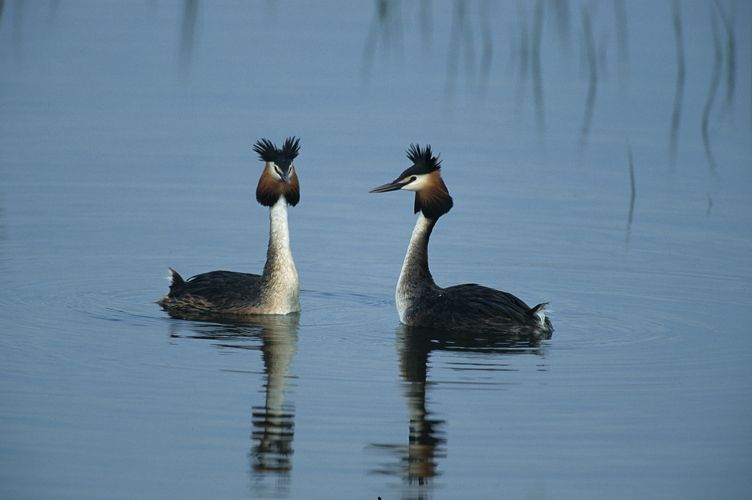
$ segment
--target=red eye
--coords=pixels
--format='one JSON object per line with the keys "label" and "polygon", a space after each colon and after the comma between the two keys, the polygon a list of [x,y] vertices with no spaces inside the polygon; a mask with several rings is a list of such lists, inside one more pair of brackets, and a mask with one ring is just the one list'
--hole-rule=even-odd
{"label": "red eye", "polygon": [[416,180],[417,178],[416,176],[413,176],[410,178],[410,182],[412,182]]}

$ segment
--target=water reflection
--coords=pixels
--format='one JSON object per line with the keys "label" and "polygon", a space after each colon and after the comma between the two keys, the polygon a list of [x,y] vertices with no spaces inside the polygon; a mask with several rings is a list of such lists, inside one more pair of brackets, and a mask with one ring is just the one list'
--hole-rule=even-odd
{"label": "water reflection", "polygon": [[13,33],[12,38],[16,57],[20,58],[22,50],[24,15],[25,17],[25,10],[27,6],[26,2],[18,1],[14,3],[12,10],[12,24],[13,28],[12,33]]}
{"label": "water reflection", "polygon": [[536,114],[539,131],[542,132],[545,127],[541,60],[541,41],[543,30],[544,5],[542,0],[538,0],[535,6],[533,24],[531,62],[531,68],[533,80],[533,91]]}
{"label": "water reflection", "polygon": [[4,193],[0,191],[0,269],[5,269],[5,265],[8,258],[6,255],[6,242],[7,238],[6,227],[6,216],[4,200]]}
{"label": "water reflection", "polygon": [[735,10],[735,3],[732,3],[732,13],[727,13],[722,4],[717,0],[715,4],[717,8],[719,16],[722,22],[726,36],[725,45],[726,49],[725,53],[726,81],[726,92],[724,104],[726,110],[730,109],[732,104],[735,90],[736,74],[736,46],[734,30]]}
{"label": "water reflection", "polygon": [[[710,116],[722,79],[721,74],[725,66],[725,75],[726,91],[723,108],[721,110],[721,115],[731,110],[734,98],[736,82],[736,39],[734,29],[735,8],[733,7],[730,15],[719,1],[715,1],[713,10],[711,14],[711,22],[713,45],[713,63],[710,83],[703,111],[701,128],[703,144],[711,173],[716,174],[717,164],[712,148],[709,132],[709,124]],[[721,41],[721,36],[718,25],[719,19],[725,34],[725,43]]]}
{"label": "water reflection", "polygon": [[629,61],[628,26],[628,18],[626,8],[625,0],[614,0],[614,11],[616,28],[617,48],[617,55],[621,69],[620,73],[620,77],[624,78],[626,74],[624,69]]}
{"label": "water reflection", "polygon": [[421,0],[420,5],[420,15],[419,13],[421,37],[423,42],[423,49],[425,55],[430,51],[432,40],[433,18],[431,4],[431,0]]}
{"label": "water reflection", "polygon": [[[361,71],[364,78],[369,76],[376,52],[376,49],[379,45],[390,51],[395,47],[401,47],[402,34],[401,7],[399,1],[395,0],[376,0],[374,12],[370,27],[367,33],[363,53],[363,65]],[[424,6],[425,10],[429,8]]]}
{"label": "water reflection", "polygon": [[717,17],[714,10],[711,16],[711,22],[714,53],[710,84],[702,115],[701,130],[704,148],[709,167],[712,173],[715,173],[717,165],[711,146],[708,128],[710,115],[720,82],[721,76],[722,52]]}
{"label": "water reflection", "polygon": [[250,454],[254,476],[259,487],[264,476],[276,475],[284,484],[289,483],[289,474],[292,468],[291,457],[293,453],[292,445],[294,436],[294,405],[285,402],[285,389],[288,379],[289,368],[296,349],[298,322],[298,314],[291,317],[274,318],[266,322],[262,332],[263,343],[262,349],[265,373],[265,399],[263,405],[254,406],[252,410],[253,431],[252,436],[254,443]]}
{"label": "water reflection", "polygon": [[[292,464],[295,413],[293,404],[285,401],[285,391],[289,378],[289,370],[296,350],[299,315],[257,317],[251,322],[230,325],[206,323],[196,323],[191,326],[190,338],[210,340],[220,347],[261,350],[264,364],[264,400],[262,404],[254,405],[251,410],[252,430],[252,444],[249,455],[254,490],[268,494],[285,494],[289,486]],[[171,337],[181,337],[174,330]]]}
{"label": "water reflection", "polygon": [[518,31],[517,39],[512,42],[511,58],[517,70],[516,95],[515,100],[518,105],[524,102],[528,78],[530,78],[533,96],[534,109],[539,132],[543,132],[544,124],[543,91],[541,51],[541,42],[544,24],[544,4],[538,0],[534,5],[531,26],[528,26],[528,19],[527,4],[521,2],[517,5]]}
{"label": "water reflection", "polygon": [[672,168],[675,165],[678,135],[680,124],[685,81],[685,57],[680,4],[678,0],[674,0],[672,5],[673,17],[674,34],[676,45],[677,74],[676,79],[676,85],[671,123],[670,142],[670,159]]}
{"label": "water reflection", "polygon": [[193,55],[193,49],[195,44],[198,7],[198,0],[184,0],[183,4],[182,13],[180,48],[180,70],[183,77],[190,71]]}
{"label": "water reflection", "polygon": [[460,55],[463,54],[466,74],[470,75],[474,73],[475,69],[475,50],[473,36],[473,31],[470,25],[466,10],[466,3],[462,0],[456,0],[454,4],[450,34],[449,39],[449,52],[447,62],[447,89],[451,94],[454,89],[454,83],[459,70]]}
{"label": "water reflection", "polygon": [[633,158],[631,146],[628,146],[627,150],[630,184],[630,198],[626,234],[626,243],[628,246],[630,240],[636,196],[636,188]]}
{"label": "water reflection", "polygon": [[[484,98],[490,85],[504,84],[508,73],[512,73],[513,85],[511,99],[518,114],[522,106],[531,106],[541,139],[555,121],[546,116],[546,106],[554,110],[547,113],[553,117],[563,104],[558,81],[567,71],[552,52],[554,48],[568,56],[574,46],[580,59],[583,76],[579,126],[572,139],[580,154],[584,153],[594,132],[594,119],[601,107],[608,110],[602,128],[630,119],[610,109],[607,67],[618,67],[616,82],[623,90],[620,101],[631,108],[630,97],[624,90],[629,78],[630,56],[630,37],[634,37],[634,26],[642,33],[643,24],[630,25],[630,17],[636,17],[633,4],[620,0],[607,3],[536,0],[532,2],[491,2],[487,0],[459,0],[434,6],[424,0],[413,10],[397,0],[376,0],[373,19],[366,35],[363,53],[363,74],[369,76],[377,50],[389,54],[394,47],[409,51],[410,39],[402,34],[420,33],[424,54],[429,52],[431,43],[445,50],[447,95],[452,99],[456,93],[473,93]],[[717,162],[711,139],[714,110],[720,107],[719,118],[731,113],[738,89],[738,34],[735,28],[737,4],[733,2],[704,2],[708,15],[699,14],[693,9],[682,11],[680,2],[674,0],[665,11],[651,6],[652,13],[665,19],[665,34],[675,42],[676,74],[667,146],[671,166],[675,165],[682,117],[689,116],[683,109],[688,105],[698,108],[700,131],[692,140],[703,145],[710,171],[715,175]],[[712,34],[708,39],[713,55],[712,64],[699,64],[696,73],[711,76],[705,99],[687,99],[686,92],[695,92],[694,82],[685,80],[691,70],[687,62],[695,60],[685,40],[685,32],[702,33],[709,22]],[[503,41],[510,45],[506,65],[512,71],[494,75],[492,68],[502,52],[498,44]],[[442,25],[441,31],[432,34],[433,25]],[[568,129],[574,118],[568,116],[565,121]],[[555,30],[554,39],[548,31]]]}
{"label": "water reflection", "polygon": [[581,126],[579,146],[581,152],[584,148],[588,139],[595,105],[598,81],[598,72],[596,54],[596,49],[591,17],[591,12],[589,7],[583,7],[582,14],[583,35],[585,50],[585,58],[588,74],[588,86],[583,121]]}
{"label": "water reflection", "polygon": [[568,54],[571,48],[570,37],[570,12],[568,0],[559,0],[552,2],[553,16],[555,21],[557,34],[560,48],[562,49]]}
{"label": "water reflection", "polygon": [[713,204],[712,198],[709,192],[706,193],[707,205],[706,212],[706,216],[709,216],[711,212]]}
{"label": "water reflection", "polygon": [[518,4],[518,9],[519,38],[513,51],[513,60],[517,61],[518,70],[517,83],[517,94],[516,101],[519,105],[524,101],[525,87],[529,76],[531,80],[534,108],[538,130],[541,134],[545,127],[544,98],[542,64],[542,39],[544,24],[544,3],[538,0],[533,7],[532,27],[528,29],[528,22],[527,5],[523,3]]}
{"label": "water reflection", "polygon": [[447,456],[447,441],[444,429],[446,421],[435,415],[429,408],[429,389],[432,385],[428,380],[431,354],[436,351],[453,351],[459,353],[485,354],[489,356],[503,356],[524,354],[543,355],[543,347],[539,341],[522,338],[510,338],[491,333],[487,334],[460,334],[400,325],[396,331],[400,371],[409,418],[408,444],[372,444],[372,448],[385,451],[393,458],[389,463],[380,466],[371,472],[402,478],[404,498],[426,498],[430,496],[433,479],[441,475],[439,461]]}

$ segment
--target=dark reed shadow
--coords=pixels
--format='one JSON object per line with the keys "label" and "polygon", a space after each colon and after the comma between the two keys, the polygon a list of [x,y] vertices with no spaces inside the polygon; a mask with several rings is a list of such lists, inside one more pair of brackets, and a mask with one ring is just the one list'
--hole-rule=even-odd
{"label": "dark reed shadow", "polygon": [[599,74],[603,80],[608,80],[608,53],[610,34],[606,31],[601,32],[596,48],[597,50],[597,66]]}
{"label": "dark reed shadow", "polygon": [[527,81],[530,55],[528,22],[527,15],[527,7],[525,3],[519,2],[517,6],[518,20],[517,24],[518,30],[516,41],[513,40],[512,61],[516,62],[515,66],[517,75],[516,83],[515,102],[515,111],[517,115],[521,112],[521,107],[525,100],[526,83]]}
{"label": "dark reed shadow", "polygon": [[544,1],[536,0],[532,13],[532,20],[528,20],[527,4],[523,2],[518,3],[517,7],[518,19],[518,35],[513,39],[511,60],[516,71],[515,113],[521,113],[521,107],[525,104],[528,79],[530,79],[533,98],[534,113],[538,132],[542,136],[545,130],[545,115],[542,58],[542,41],[544,26]]}
{"label": "dark reed shadow", "polygon": [[455,84],[459,70],[460,58],[464,60],[466,76],[475,74],[475,49],[472,32],[467,13],[467,3],[462,0],[455,0],[452,17],[452,22],[450,30],[449,45],[447,63],[447,83],[446,90],[448,95],[454,95]]}
{"label": "dark reed shadow", "polygon": [[59,12],[59,8],[62,0],[50,0],[47,20],[50,30],[56,24]]}
{"label": "dark reed shadow", "polygon": [[538,128],[540,134],[543,134],[545,128],[544,101],[542,72],[541,53],[541,42],[543,33],[544,11],[544,5],[543,0],[537,0],[534,9],[531,46],[531,66],[533,90],[534,101],[536,113],[536,120]]}
{"label": "dark reed shadow", "polygon": [[734,25],[735,17],[735,3],[732,3],[732,9],[731,13],[727,13],[724,9],[720,1],[716,0],[715,3],[718,13],[723,25],[725,34],[725,77],[726,89],[723,112],[728,112],[732,110],[736,83],[736,42]]}
{"label": "dark reed shadow", "polygon": [[278,9],[279,1],[277,0],[266,0],[265,4],[266,15],[269,20],[276,23],[278,13]]}
{"label": "dark reed shadow", "polygon": [[401,55],[402,49],[402,25],[400,4],[398,0],[376,0],[374,4],[374,13],[365,39],[363,51],[363,63],[361,69],[361,77],[367,81],[370,77],[371,71],[374,63],[377,47],[381,46],[388,52],[396,48]]}
{"label": "dark reed shadow", "polygon": [[20,60],[22,56],[24,20],[28,3],[21,1],[16,1],[11,9],[12,39],[15,57]]}
{"label": "dark reed shadow", "polygon": [[570,15],[570,9],[568,0],[553,0],[551,3],[553,11],[553,18],[555,19],[557,36],[559,41],[558,45],[565,54],[569,55],[571,50]]}
{"label": "dark reed shadow", "polygon": [[627,70],[629,61],[629,40],[628,17],[626,8],[626,4],[624,0],[614,0],[614,9],[616,33],[617,45],[617,55],[619,66],[619,76],[620,82],[625,83],[628,76]]}
{"label": "dark reed shadow", "polygon": [[507,337],[493,332],[449,332],[399,325],[396,330],[400,375],[409,418],[408,444],[371,444],[369,448],[384,452],[390,457],[389,462],[380,466],[371,473],[401,477],[404,498],[430,498],[434,479],[441,475],[440,460],[447,456],[446,421],[436,416],[430,408],[430,389],[429,372],[431,353],[438,351],[450,351],[486,355],[492,357],[520,355],[530,355],[543,356],[543,347],[540,341],[513,335]]}
{"label": "dark reed shadow", "polygon": [[630,240],[636,196],[636,187],[634,167],[633,156],[631,147],[628,143],[627,148],[628,163],[630,186],[630,199],[629,206],[625,239],[625,244],[628,248]]}
{"label": "dark reed shadow", "polygon": [[261,351],[264,366],[263,403],[254,405],[251,410],[252,429],[251,434],[252,445],[249,452],[250,472],[254,492],[262,496],[286,496],[291,480],[295,413],[293,404],[286,401],[286,386],[290,378],[289,371],[296,350],[299,314],[283,316],[258,316],[243,322],[227,324],[203,322],[170,321],[170,334],[171,338],[186,338],[211,341],[218,348],[257,350]]}
{"label": "dark reed shadow", "polygon": [[706,100],[703,111],[701,125],[701,131],[705,154],[710,172],[714,175],[717,175],[717,164],[711,146],[709,134],[709,125],[710,115],[720,82],[721,78],[722,54],[722,48],[719,34],[717,16],[714,9],[711,14],[711,23],[714,53],[710,84]]}
{"label": "dark reed shadow", "polygon": [[713,205],[713,201],[710,192],[706,192],[706,198],[707,202],[706,209],[706,214],[704,215],[708,216],[712,213],[711,212]]}
{"label": "dark reed shadow", "polygon": [[419,6],[419,17],[421,37],[424,54],[429,54],[432,48],[433,34],[433,16],[431,0],[421,0]]}
{"label": "dark reed shadow", "polygon": [[5,8],[5,0],[0,0],[0,30],[2,27],[2,21]]}
{"label": "dark reed shadow", "polygon": [[588,87],[582,125],[580,131],[579,149],[580,153],[584,150],[588,140],[594,109],[596,100],[598,81],[598,70],[596,56],[596,49],[592,24],[592,16],[590,8],[585,6],[582,11],[583,40],[584,44],[585,59],[588,75]]}
{"label": "dark reed shadow", "polygon": [[490,76],[493,58],[493,46],[494,46],[491,27],[491,14],[489,11],[489,1],[483,0],[480,5],[479,14],[480,38],[481,49],[480,62],[481,94],[485,96],[487,88],[487,84]]}
{"label": "dark reed shadow", "polygon": [[198,0],[183,0],[180,36],[179,63],[180,76],[185,77],[190,74],[193,58],[197,34],[197,21],[199,4]]}
{"label": "dark reed shadow", "polygon": [[685,59],[683,35],[680,4],[678,0],[673,0],[672,5],[672,13],[676,51],[677,70],[674,101],[671,119],[670,134],[670,167],[675,167],[678,141],[678,135],[680,127],[684,92],[686,67]]}
{"label": "dark reed shadow", "polygon": [[0,269],[3,269],[7,266],[5,265],[8,261],[8,258],[5,254],[6,250],[6,243],[8,239],[7,231],[6,226],[6,213],[4,199],[5,201],[5,193],[0,190]]}
{"label": "dark reed shadow", "polygon": [[542,138],[546,128],[545,109],[543,86],[543,65],[541,55],[544,24],[544,4],[543,0],[537,0],[533,7],[532,18],[528,20],[527,4],[523,2],[517,3],[517,36],[512,39],[511,54],[512,67],[516,70],[517,78],[515,97],[515,112],[520,113],[525,100],[528,78],[532,89],[535,121],[539,133]]}

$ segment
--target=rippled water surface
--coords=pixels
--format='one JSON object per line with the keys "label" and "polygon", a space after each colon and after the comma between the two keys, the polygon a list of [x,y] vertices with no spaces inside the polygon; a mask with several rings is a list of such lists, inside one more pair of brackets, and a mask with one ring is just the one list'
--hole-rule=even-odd
{"label": "rippled water surface", "polygon": [[[0,2],[0,412],[0,497],[23,498],[747,498],[752,487],[752,338],[748,321],[752,284],[752,37],[752,10],[746,2],[288,2]],[[440,286],[474,281],[513,292],[529,303],[551,301],[554,337],[537,346],[405,330],[399,324],[392,295],[414,219],[411,194],[366,194],[409,166],[403,152],[411,142],[432,143],[456,205],[437,225],[431,243],[431,269]],[[301,203],[290,211],[293,250],[302,285],[300,317],[268,318],[243,326],[171,320],[154,303],[166,290],[169,265],[187,276],[215,269],[261,272],[267,247],[268,215],[253,196],[261,165],[249,148],[260,136],[279,141],[292,134],[301,136]]]}

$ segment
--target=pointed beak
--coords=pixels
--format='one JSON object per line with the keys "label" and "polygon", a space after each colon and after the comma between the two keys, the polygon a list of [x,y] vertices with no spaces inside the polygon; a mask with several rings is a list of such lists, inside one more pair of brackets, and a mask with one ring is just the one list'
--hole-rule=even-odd
{"label": "pointed beak", "polygon": [[400,182],[399,183],[399,179],[394,181],[374,188],[369,191],[369,193],[380,193],[392,191],[400,189],[408,183]]}

